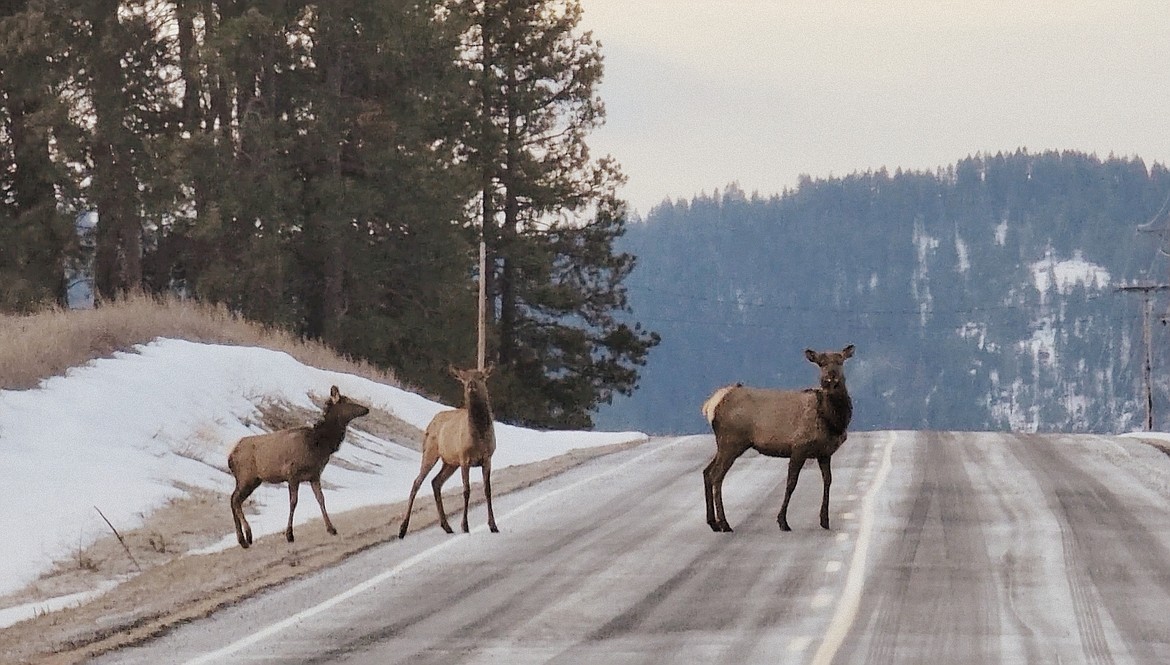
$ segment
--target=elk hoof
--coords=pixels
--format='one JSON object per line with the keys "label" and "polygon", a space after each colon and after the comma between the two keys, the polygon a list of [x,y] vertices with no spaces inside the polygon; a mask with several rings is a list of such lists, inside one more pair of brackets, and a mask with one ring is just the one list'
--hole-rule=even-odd
{"label": "elk hoof", "polygon": [[827,519],[822,519],[821,521],[821,525],[823,529],[829,530],[830,529],[829,520]]}
{"label": "elk hoof", "polygon": [[247,549],[250,545],[250,543],[249,543],[243,539],[239,539],[239,544],[243,549]]}
{"label": "elk hoof", "polygon": [[499,532],[497,526],[494,524],[489,524],[489,530],[493,533],[497,533]]}
{"label": "elk hoof", "polygon": [[331,526],[327,528],[328,533],[335,536],[339,533],[338,532],[334,527]]}
{"label": "elk hoof", "polygon": [[444,523],[441,525],[445,532],[449,534],[453,534],[454,532],[450,525],[446,523]]}
{"label": "elk hoof", "polygon": [[786,521],[781,520],[778,520],[780,530],[786,532],[792,531],[789,525]]}
{"label": "elk hoof", "polygon": [[294,536],[292,530],[288,530],[287,532],[286,530],[286,537],[287,541],[291,543],[294,542]]}
{"label": "elk hoof", "polygon": [[408,525],[407,523],[403,523],[400,528],[399,534],[398,535],[399,539],[403,539],[407,533]]}

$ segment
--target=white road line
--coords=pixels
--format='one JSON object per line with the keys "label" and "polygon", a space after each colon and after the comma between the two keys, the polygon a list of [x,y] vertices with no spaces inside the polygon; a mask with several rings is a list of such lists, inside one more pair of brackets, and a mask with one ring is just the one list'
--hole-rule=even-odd
{"label": "white road line", "polygon": [[818,649],[811,662],[815,665],[830,665],[856,618],[864,583],[868,547],[873,527],[875,499],[891,469],[892,450],[895,434],[891,432],[887,434],[887,438],[881,466],[872,485],[862,500],[862,514],[855,546],[842,596],[832,620]]}
{"label": "white road line", "polygon": [[[299,623],[352,598],[396,576],[439,552],[462,542],[460,538],[452,538],[402,561],[397,565],[322,602],[270,625],[250,635],[217,650],[186,661],[183,665],[201,665],[218,662],[235,653],[275,635]],[[504,519],[520,514],[549,499],[611,475],[692,437],[676,438],[635,457],[620,465],[534,498],[504,515]],[[486,524],[481,524],[471,529],[473,533],[486,530]]]}
{"label": "white road line", "polygon": [[797,653],[805,651],[811,643],[812,639],[807,636],[798,636],[791,639],[787,647],[789,652]]}
{"label": "white road line", "polygon": [[817,609],[827,607],[832,604],[834,597],[831,593],[823,592],[815,595],[810,603],[812,608]]}

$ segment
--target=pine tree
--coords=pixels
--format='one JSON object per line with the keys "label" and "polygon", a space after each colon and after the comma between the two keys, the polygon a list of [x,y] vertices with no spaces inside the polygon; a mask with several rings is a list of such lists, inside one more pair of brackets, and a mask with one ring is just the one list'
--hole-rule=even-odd
{"label": "pine tree", "polygon": [[[5,37],[0,53],[0,156],[0,189],[4,202],[0,218],[0,310],[27,311],[49,302],[64,303],[64,267],[72,231],[66,216],[58,212],[55,186],[61,178],[58,166],[52,162],[50,147],[55,123],[60,124],[66,113],[52,91],[60,85],[61,73],[54,58],[56,25],[42,13],[30,9],[28,2],[9,2],[0,7],[0,31]],[[64,141],[58,141],[57,151],[64,151]]]}
{"label": "pine tree", "polygon": [[[325,340],[347,353],[396,368],[404,379],[442,394],[447,387],[446,364],[472,345],[474,302],[469,278],[473,259],[465,217],[472,181],[460,155],[467,118],[466,74],[457,64],[461,26],[447,20],[439,3],[348,1],[327,4],[281,3],[242,8],[235,2],[197,2],[181,5],[176,20],[185,88],[206,92],[184,96],[181,114],[193,137],[183,146],[194,216],[174,222],[159,247],[160,264],[178,265],[196,296],[225,303],[249,316]],[[203,25],[203,43],[188,26]]]}
{"label": "pine tree", "polygon": [[604,120],[604,108],[594,92],[602,74],[602,57],[590,33],[580,31],[581,6],[574,0],[465,0],[456,5],[472,24],[467,37],[468,62],[473,74],[479,113],[471,143],[473,164],[479,173],[482,235],[488,249],[489,271],[486,276],[500,385],[496,390],[496,409],[504,418],[548,426],[575,427],[591,425],[590,411],[616,393],[628,393],[636,387],[638,367],[658,336],[618,320],[628,308],[622,283],[633,265],[633,257],[614,253],[612,242],[624,232],[625,212],[614,191],[623,178],[613,160],[592,158],[585,138]]}

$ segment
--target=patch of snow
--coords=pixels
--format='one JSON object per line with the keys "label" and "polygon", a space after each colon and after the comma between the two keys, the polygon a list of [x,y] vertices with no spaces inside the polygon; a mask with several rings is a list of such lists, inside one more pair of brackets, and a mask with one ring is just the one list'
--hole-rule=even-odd
{"label": "patch of snow", "polygon": [[962,339],[976,341],[977,348],[984,351],[986,343],[987,324],[978,322],[967,322],[956,330],[956,334]]}
{"label": "patch of snow", "polygon": [[996,245],[1001,246],[1005,246],[1006,244],[1008,230],[1009,228],[1006,217],[994,228],[994,240]]}
{"label": "patch of snow", "polygon": [[1135,438],[1152,440],[1160,442],[1165,444],[1170,445],[1170,433],[1151,431],[1141,431],[1137,432],[1128,432],[1119,435],[1128,438]]}
{"label": "patch of snow", "polygon": [[1033,330],[1031,337],[1020,342],[1019,344],[1022,351],[1029,354],[1033,360],[1033,380],[1038,386],[1040,368],[1046,366],[1054,368],[1057,364],[1056,330],[1050,321],[1041,320],[1037,329]]}
{"label": "patch of snow", "polygon": [[955,247],[958,260],[957,272],[962,275],[966,275],[969,273],[971,266],[969,258],[969,249],[965,241],[960,237],[956,230],[955,241]]}
{"label": "patch of snow", "polygon": [[928,267],[928,260],[933,253],[940,245],[940,241],[926,233],[924,220],[920,216],[914,223],[912,239],[916,252],[916,264],[911,283],[912,294],[919,305],[920,325],[926,327],[932,307],[933,299],[929,288]]}
{"label": "patch of snow", "polygon": [[108,580],[98,584],[96,589],[33,602],[7,608],[0,610],[0,629],[5,628],[28,619],[67,608],[82,605],[104,594],[125,580]]}
{"label": "patch of snow", "polygon": [[1109,287],[1111,279],[1109,271],[1103,267],[1085,260],[1081,251],[1076,250],[1072,259],[1058,260],[1051,251],[1047,252],[1045,258],[1030,265],[1036,290],[1044,296],[1054,289],[1059,294],[1065,295],[1075,286],[1080,285],[1087,289],[1105,289]]}
{"label": "patch of snow", "polygon": [[[171,499],[186,496],[180,485],[230,494],[234,483],[226,467],[226,456],[240,437],[262,432],[260,406],[271,399],[317,411],[309,396],[326,397],[332,384],[351,398],[389,412],[422,430],[438,411],[451,408],[409,392],[351,375],[306,367],[285,353],[257,348],[200,344],[161,338],[132,352],[94,361],[43,382],[36,390],[0,391],[0,463],[8,473],[0,489],[0,506],[10,523],[35,518],[35,528],[10,528],[0,544],[0,595],[17,591],[78,549],[110,533],[94,508],[98,507],[121,532],[141,526],[145,516]],[[411,448],[351,429],[344,443],[322,476],[331,513],[404,500],[419,468],[420,454]],[[496,430],[498,449],[492,461],[497,468],[551,458],[573,449],[646,439],[643,433],[540,432],[499,424]],[[263,485],[249,502],[259,513],[248,517],[256,536],[284,531],[288,493],[284,486]],[[222,548],[236,544],[230,516],[225,513]],[[318,517],[316,506],[302,507],[295,522],[302,523]]]}

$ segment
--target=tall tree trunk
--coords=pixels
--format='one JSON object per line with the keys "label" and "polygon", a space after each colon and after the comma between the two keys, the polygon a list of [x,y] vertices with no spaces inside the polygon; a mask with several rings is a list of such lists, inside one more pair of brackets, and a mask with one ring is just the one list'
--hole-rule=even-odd
{"label": "tall tree trunk", "polygon": [[184,129],[193,134],[200,129],[200,114],[201,78],[199,70],[198,46],[195,35],[195,18],[198,14],[197,5],[202,4],[197,0],[176,0],[175,12],[177,25],[177,36],[179,51],[180,72],[184,87],[181,111],[181,119]]}
{"label": "tall tree trunk", "polygon": [[347,233],[347,224],[340,220],[344,213],[339,209],[342,203],[338,192],[344,186],[341,165],[342,136],[339,117],[343,103],[343,75],[345,62],[343,18],[336,16],[330,7],[323,7],[319,25],[320,42],[314,53],[318,66],[324,70],[324,84],[327,100],[319,112],[324,116],[319,119],[319,139],[324,161],[323,168],[315,169],[314,177],[318,182],[309,184],[309,190],[317,192],[311,199],[308,220],[316,227],[315,240],[317,246],[312,250],[320,280],[320,284],[310,284],[309,288],[319,293],[311,301],[318,311],[309,313],[310,335],[334,342],[338,341],[345,306],[344,280],[346,264],[343,234]]}
{"label": "tall tree trunk", "polygon": [[516,328],[518,317],[517,275],[515,254],[517,237],[520,232],[520,203],[517,191],[521,178],[517,171],[520,149],[517,109],[506,97],[514,93],[517,85],[516,64],[506,57],[504,62],[506,84],[503,103],[507,117],[506,135],[503,148],[505,164],[503,175],[504,193],[504,219],[501,226],[501,251],[503,255],[501,270],[499,338],[501,364],[506,365],[514,361],[519,344]]}
{"label": "tall tree trunk", "polygon": [[91,5],[92,41],[92,94],[95,117],[93,152],[94,172],[92,190],[99,216],[95,280],[100,298],[109,300],[128,290],[139,288],[142,282],[142,225],[137,206],[137,184],[134,179],[128,142],[129,136],[123,124],[125,109],[123,98],[124,87],[118,29],[118,0],[97,0]]}

